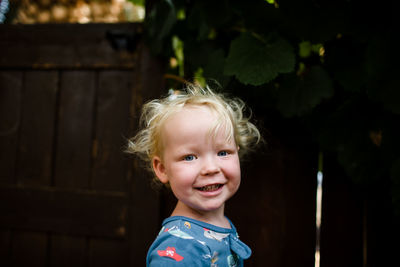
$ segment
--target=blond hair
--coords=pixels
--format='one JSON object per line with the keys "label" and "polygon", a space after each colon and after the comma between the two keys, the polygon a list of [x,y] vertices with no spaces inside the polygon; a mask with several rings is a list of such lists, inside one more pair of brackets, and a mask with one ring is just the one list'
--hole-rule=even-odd
{"label": "blond hair", "polygon": [[152,159],[156,156],[162,157],[163,148],[161,135],[162,128],[164,124],[170,117],[189,105],[200,106],[207,106],[217,114],[217,120],[214,125],[210,128],[210,134],[215,135],[222,127],[225,132],[227,140],[234,138],[236,145],[240,148],[239,153],[241,157],[250,150],[256,144],[260,141],[261,137],[257,127],[249,121],[250,117],[244,116],[245,103],[241,100],[237,98],[229,98],[221,94],[213,92],[209,87],[203,88],[198,85],[188,85],[186,89],[175,93],[163,98],[150,101],[143,106],[140,121],[142,128],[137,134],[128,141],[127,152],[138,155],[141,159],[145,161],[152,171]]}

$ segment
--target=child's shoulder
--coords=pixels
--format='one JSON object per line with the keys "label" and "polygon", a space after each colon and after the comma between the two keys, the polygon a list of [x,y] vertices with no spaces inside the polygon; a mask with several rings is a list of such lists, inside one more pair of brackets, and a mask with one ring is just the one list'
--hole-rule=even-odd
{"label": "child's shoulder", "polygon": [[[209,246],[218,245],[222,241],[229,242],[228,239],[232,239],[234,241],[238,240],[239,236],[234,225],[233,225],[229,219],[228,220],[232,228],[224,228],[211,224],[205,222],[182,216],[173,216],[164,220],[162,228],[159,234],[159,238],[163,234],[168,236],[168,234],[177,237],[185,239],[192,239],[196,240],[202,244],[206,244]],[[219,241],[215,244],[214,241]]]}
{"label": "child's shoulder", "polygon": [[169,266],[176,266],[173,264],[185,263],[185,265],[196,266],[204,266],[205,263],[209,265],[209,261],[211,258],[211,252],[206,243],[201,240],[201,231],[199,226],[190,222],[184,218],[168,218],[163,223],[163,225],[156,239],[153,243],[148,252],[147,259],[147,264],[151,264],[155,266],[160,266],[168,262]]}
{"label": "child's shoulder", "polygon": [[180,216],[174,216],[166,219],[163,222],[162,228],[158,236],[158,239],[167,239],[172,237],[185,240],[191,240],[195,241],[200,244],[207,247],[210,245],[209,240],[216,240],[221,241],[226,238],[230,235],[237,235],[234,228],[231,229],[218,227],[217,226],[200,221],[191,218]]}
{"label": "child's shoulder", "polygon": [[176,217],[171,217],[164,220],[159,236],[162,235],[172,236],[183,239],[189,240],[193,240],[197,238],[201,231],[201,227],[190,219],[189,218],[174,216]]}
{"label": "child's shoulder", "polygon": [[228,220],[230,224],[231,228],[225,228],[201,221],[187,217],[183,216],[173,216],[165,219],[162,224],[165,228],[174,226],[189,230],[197,230],[201,229],[202,231],[205,230],[211,230],[215,232],[227,233],[231,234],[236,233],[236,229],[229,219]]}
{"label": "child's shoulder", "polygon": [[[207,266],[218,260],[229,262],[242,262],[242,259],[246,259],[250,256],[251,252],[250,248],[239,240],[236,230],[232,224],[232,228],[223,228],[210,224],[185,217],[177,216],[173,216],[164,220],[161,231],[152,245],[149,250],[147,258],[147,263],[153,266],[164,266],[165,262],[169,264],[174,264],[183,263],[188,266]],[[168,266],[176,266],[174,265],[165,265]],[[225,266],[223,263],[221,266]]]}

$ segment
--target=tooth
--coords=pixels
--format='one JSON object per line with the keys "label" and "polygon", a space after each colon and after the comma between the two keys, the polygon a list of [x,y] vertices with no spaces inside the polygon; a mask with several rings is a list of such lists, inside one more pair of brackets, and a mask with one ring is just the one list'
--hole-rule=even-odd
{"label": "tooth", "polygon": [[221,186],[218,184],[214,184],[212,185],[206,186],[199,188],[201,191],[212,191],[217,189]]}

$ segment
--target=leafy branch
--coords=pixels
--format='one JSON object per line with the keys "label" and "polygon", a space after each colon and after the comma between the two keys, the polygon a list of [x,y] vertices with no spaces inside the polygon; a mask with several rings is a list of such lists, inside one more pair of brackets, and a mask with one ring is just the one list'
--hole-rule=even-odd
{"label": "leafy branch", "polygon": [[[369,6],[365,4],[361,10],[358,1],[348,0],[331,1],[297,0],[275,1],[257,0],[253,1],[169,0],[158,0],[146,20],[148,42],[154,52],[168,60],[182,54],[181,65],[184,71],[172,66],[168,69],[168,75],[174,75],[190,80],[195,74],[206,80],[215,80],[228,90],[235,90],[254,106],[258,113],[269,114],[271,110],[279,110],[283,120],[296,120],[307,129],[314,143],[322,150],[334,153],[350,178],[365,190],[373,190],[379,184],[389,183],[392,187],[393,204],[400,214],[400,175],[400,148],[398,124],[400,113],[400,103],[398,53],[394,53],[399,45],[390,19],[391,5]],[[173,38],[179,38],[183,45],[176,51],[172,44]],[[389,17],[378,22],[368,19],[372,17]]]}

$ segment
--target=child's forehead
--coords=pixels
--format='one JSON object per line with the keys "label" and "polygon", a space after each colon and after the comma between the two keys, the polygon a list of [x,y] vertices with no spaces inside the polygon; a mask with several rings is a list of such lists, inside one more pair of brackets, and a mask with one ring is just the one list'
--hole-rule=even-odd
{"label": "child's forehead", "polygon": [[165,131],[170,132],[176,133],[181,130],[187,128],[192,128],[193,125],[201,125],[204,127],[201,129],[208,129],[207,134],[208,137],[212,137],[213,140],[218,136],[223,136],[223,139],[230,140],[232,136],[233,132],[232,123],[228,116],[227,118],[226,114],[221,114],[215,107],[204,104],[187,104],[180,107],[176,110],[170,114],[163,124],[161,131],[165,133]]}
{"label": "child's forehead", "polygon": [[178,107],[174,110],[171,112],[170,116],[168,116],[167,120],[176,117],[181,117],[188,114],[195,116],[199,114],[209,114],[212,116],[217,116],[217,111],[212,107],[208,105],[204,104],[205,105],[193,104],[185,104],[185,105]]}
{"label": "child's forehead", "polygon": [[205,110],[208,111],[212,111],[215,109],[211,107],[212,106],[206,103],[204,104],[192,104],[190,103],[188,104],[183,105],[181,111],[185,111],[190,110],[196,112],[196,111],[200,112]]}
{"label": "child's forehead", "polygon": [[163,124],[168,126],[171,122],[192,123],[196,123],[196,118],[213,118],[210,123],[214,121],[219,120],[217,117],[218,117],[217,113],[211,108],[207,106],[203,105],[195,105],[189,104],[191,105],[186,105],[179,107],[175,107],[177,108],[173,110],[166,116]]}

